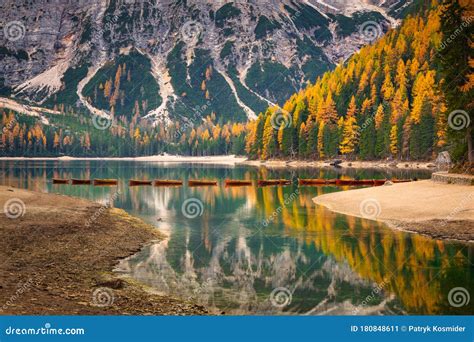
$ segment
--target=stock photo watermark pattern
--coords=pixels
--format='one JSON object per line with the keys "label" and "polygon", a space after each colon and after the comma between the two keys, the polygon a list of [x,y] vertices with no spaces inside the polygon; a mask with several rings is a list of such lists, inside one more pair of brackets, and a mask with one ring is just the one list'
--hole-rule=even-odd
{"label": "stock photo watermark pattern", "polygon": [[456,130],[461,130],[467,128],[470,124],[470,117],[468,113],[466,111],[462,110],[456,110],[449,113],[448,118],[448,124],[451,129]]}
{"label": "stock photo watermark pattern", "polygon": [[380,203],[377,199],[373,198],[369,198],[364,200],[360,203],[359,210],[360,214],[363,218],[370,219],[374,220],[381,214],[382,210]]}
{"label": "stock photo watermark pattern", "polygon": [[[1,24],[5,45],[5,79],[0,88],[11,89],[3,119],[0,150],[19,160],[3,162],[5,173],[2,177],[10,193],[3,207],[5,231],[18,239],[7,245],[0,288],[8,294],[0,307],[2,315],[31,313],[39,317],[19,317],[4,327],[6,340],[16,335],[85,335],[107,330],[111,340],[157,334],[157,338],[224,340],[231,330],[234,340],[308,341],[324,332],[327,340],[373,341],[424,336],[432,342],[456,340],[469,327],[471,310],[471,251],[467,232],[457,241],[440,229],[463,224],[473,198],[469,194],[449,207],[442,200],[431,223],[413,220],[407,208],[416,209],[418,201],[399,203],[381,193],[426,184],[436,166],[427,166],[443,152],[447,170],[462,158],[452,152],[472,129],[469,101],[450,102],[454,95],[443,89],[443,80],[450,79],[439,59],[471,31],[472,17],[464,18],[447,36],[443,31],[443,8],[394,1],[365,4],[347,4],[342,1],[213,1],[115,1],[86,6],[80,1],[69,6],[57,0],[42,0],[37,18],[24,14],[32,8],[22,5]],[[41,211],[41,221],[37,204],[22,189],[54,199],[54,209]],[[98,315],[90,320],[72,316],[45,321],[41,315]],[[388,217],[397,207],[405,215],[398,228]],[[205,315],[182,320],[180,326],[159,316]],[[38,267],[33,253],[26,255],[18,246],[26,240],[26,251],[38,248]],[[217,324],[209,315],[234,316]],[[44,165],[24,158],[48,157]],[[418,192],[433,199],[436,195],[425,189]],[[445,335],[432,333],[439,323]],[[77,218],[68,223],[63,212]],[[37,47],[46,35],[54,38]],[[445,88],[462,89],[454,82]],[[44,280],[33,267],[48,275]],[[21,282],[12,275],[21,272]],[[455,79],[467,79],[465,72]]]}
{"label": "stock photo watermark pattern", "polygon": [[375,41],[383,35],[383,31],[382,26],[378,23],[374,21],[367,21],[361,24],[359,28],[359,34],[362,38],[363,39],[368,42],[371,43]]}
{"label": "stock photo watermark pattern", "polygon": [[271,116],[271,126],[272,126],[274,130],[278,130],[282,128],[287,128],[291,127],[292,123],[292,115],[288,112],[280,108],[278,108],[276,112]]}
{"label": "stock photo watermark pattern", "polygon": [[4,212],[6,216],[10,219],[16,219],[24,216],[26,212],[26,206],[24,202],[21,199],[17,198],[10,198],[4,205]]}
{"label": "stock photo watermark pattern", "polygon": [[271,292],[270,297],[270,301],[273,306],[280,309],[285,307],[291,304],[292,300],[292,293],[288,288],[284,287],[277,287]]}
{"label": "stock photo watermark pattern", "polygon": [[181,211],[184,216],[189,219],[193,219],[203,215],[204,209],[204,205],[202,201],[200,199],[196,198],[188,198],[183,202],[181,207]]}
{"label": "stock photo watermark pattern", "polygon": [[461,287],[455,287],[450,290],[448,294],[448,301],[450,305],[456,308],[460,308],[460,307],[468,305],[470,302],[470,295],[469,291],[465,288]]}
{"label": "stock photo watermark pattern", "polygon": [[24,38],[26,33],[26,29],[24,25],[21,21],[13,21],[6,23],[6,24],[3,29],[4,37],[8,40],[12,42],[15,42],[20,40]]}
{"label": "stock photo watermark pattern", "polygon": [[92,304],[93,306],[102,307],[107,307],[113,305],[115,300],[115,295],[113,289],[105,287],[102,287],[95,289],[92,294]]}
{"label": "stock photo watermark pattern", "polygon": [[112,127],[113,121],[113,119],[111,118],[99,115],[93,115],[92,120],[93,127],[99,130],[106,130]]}
{"label": "stock photo watermark pattern", "polygon": [[181,28],[181,34],[184,41],[189,44],[196,44],[200,36],[203,31],[203,27],[201,23],[194,21],[188,21],[184,23],[184,24]]}
{"label": "stock photo watermark pattern", "polygon": [[53,336],[72,335],[70,336],[77,335],[85,335],[86,333],[85,328],[57,328],[53,327],[51,323],[45,323],[44,326],[37,328],[27,327],[29,328],[23,328],[9,326],[9,327],[5,329],[5,334],[8,336]]}

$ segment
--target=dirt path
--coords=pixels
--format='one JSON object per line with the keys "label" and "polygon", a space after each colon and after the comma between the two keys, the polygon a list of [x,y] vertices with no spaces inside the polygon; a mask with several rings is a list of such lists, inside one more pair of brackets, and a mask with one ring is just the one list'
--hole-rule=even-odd
{"label": "dirt path", "polygon": [[427,180],[415,182],[394,184],[390,186],[373,187],[327,194],[319,196],[313,199],[316,204],[322,205],[333,211],[349,215],[368,218],[384,222],[394,228],[424,234],[439,239],[453,239],[467,241],[474,241],[474,186],[437,183]]}
{"label": "dirt path", "polygon": [[46,314],[51,315],[74,314],[90,315],[99,314],[144,314],[167,315],[206,314],[206,310],[200,306],[167,297],[150,294],[137,284],[119,279],[111,271],[120,258],[126,257],[137,251],[145,244],[162,237],[150,226],[119,209],[107,209],[99,204],[76,198],[60,195],[40,193],[0,186],[0,314]]}

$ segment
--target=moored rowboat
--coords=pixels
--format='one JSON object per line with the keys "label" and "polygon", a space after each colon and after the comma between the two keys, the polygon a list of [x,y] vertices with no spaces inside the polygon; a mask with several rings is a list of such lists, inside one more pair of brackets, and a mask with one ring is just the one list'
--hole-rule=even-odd
{"label": "moored rowboat", "polygon": [[85,179],[73,179],[75,178],[71,179],[71,184],[78,185],[89,185],[93,182],[91,180]]}
{"label": "moored rowboat", "polygon": [[336,181],[336,185],[340,186],[351,185],[355,185],[355,180],[351,179],[337,179]]}
{"label": "moored rowboat", "polygon": [[328,179],[298,179],[298,184],[301,185],[322,185],[327,184]]}
{"label": "moored rowboat", "polygon": [[154,186],[181,186],[183,183],[183,181],[177,180],[163,180],[157,179],[153,181]]}
{"label": "moored rowboat", "polygon": [[364,179],[362,180],[356,180],[354,181],[354,185],[374,185],[374,181],[371,179]]}
{"label": "moored rowboat", "polygon": [[213,186],[217,185],[217,181],[205,180],[189,180],[188,182],[188,186]]}
{"label": "moored rowboat", "polygon": [[252,182],[249,180],[232,180],[226,179],[225,182],[225,186],[248,186],[252,185]]}
{"label": "moored rowboat", "polygon": [[282,179],[277,179],[273,180],[258,180],[258,185],[260,186],[279,185],[290,185],[291,183],[291,181],[290,180]]}
{"label": "moored rowboat", "polygon": [[374,179],[373,181],[373,185],[376,186],[380,186],[385,184],[386,180],[384,179]]}
{"label": "moored rowboat", "polygon": [[68,181],[70,180],[66,179],[53,178],[52,180],[53,184],[67,184],[70,182]]}
{"label": "moored rowboat", "polygon": [[116,179],[94,179],[93,184],[96,185],[116,185],[118,184],[118,180]]}
{"label": "moored rowboat", "polygon": [[133,186],[148,185],[152,185],[152,181],[150,180],[135,180],[131,179],[133,180],[129,180],[129,186]]}

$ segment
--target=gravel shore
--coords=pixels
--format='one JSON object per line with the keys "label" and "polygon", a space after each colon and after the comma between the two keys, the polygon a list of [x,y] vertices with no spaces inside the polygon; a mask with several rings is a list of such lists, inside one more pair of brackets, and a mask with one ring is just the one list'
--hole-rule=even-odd
{"label": "gravel shore", "polygon": [[146,244],[162,238],[153,227],[119,209],[109,208],[96,203],[77,198],[60,195],[35,192],[0,186],[0,206],[3,210],[0,215],[0,314],[7,315],[105,315],[109,314],[116,315],[128,314],[139,315],[188,315],[207,314],[206,310],[201,306],[168,297],[152,294],[140,285],[128,280],[119,279],[112,271],[119,260],[137,252]]}

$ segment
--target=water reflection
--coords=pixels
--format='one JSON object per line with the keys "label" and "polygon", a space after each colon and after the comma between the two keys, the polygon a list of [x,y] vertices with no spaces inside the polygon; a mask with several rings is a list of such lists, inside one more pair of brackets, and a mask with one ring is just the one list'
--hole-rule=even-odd
{"label": "water reflection", "polygon": [[[127,187],[128,179],[178,178],[239,179],[313,177],[339,177],[336,170],[300,170],[296,171],[202,166],[152,164],[125,162],[74,162],[70,163],[24,162],[15,167],[3,161],[1,183],[43,191],[58,192],[106,202],[117,188],[53,185],[47,181],[52,177],[119,178],[120,194],[114,204],[144,218],[169,236],[161,242],[147,247],[119,265],[119,271],[151,286],[157,291],[196,301],[220,312],[231,314],[400,314],[470,314],[474,312],[472,303],[460,308],[451,307],[447,300],[448,291],[454,287],[473,288],[473,245],[437,241],[421,236],[392,231],[375,222],[336,214],[314,204],[311,199],[317,195],[342,189],[334,187],[246,187],[226,188],[222,186],[201,188],[175,187]],[[361,178],[412,177],[427,178],[428,174],[404,171],[388,174],[373,170],[351,170],[344,176]],[[203,215],[189,220],[180,209],[184,201],[192,197],[203,202]],[[276,288],[288,289],[288,305],[277,306],[271,295]]]}

